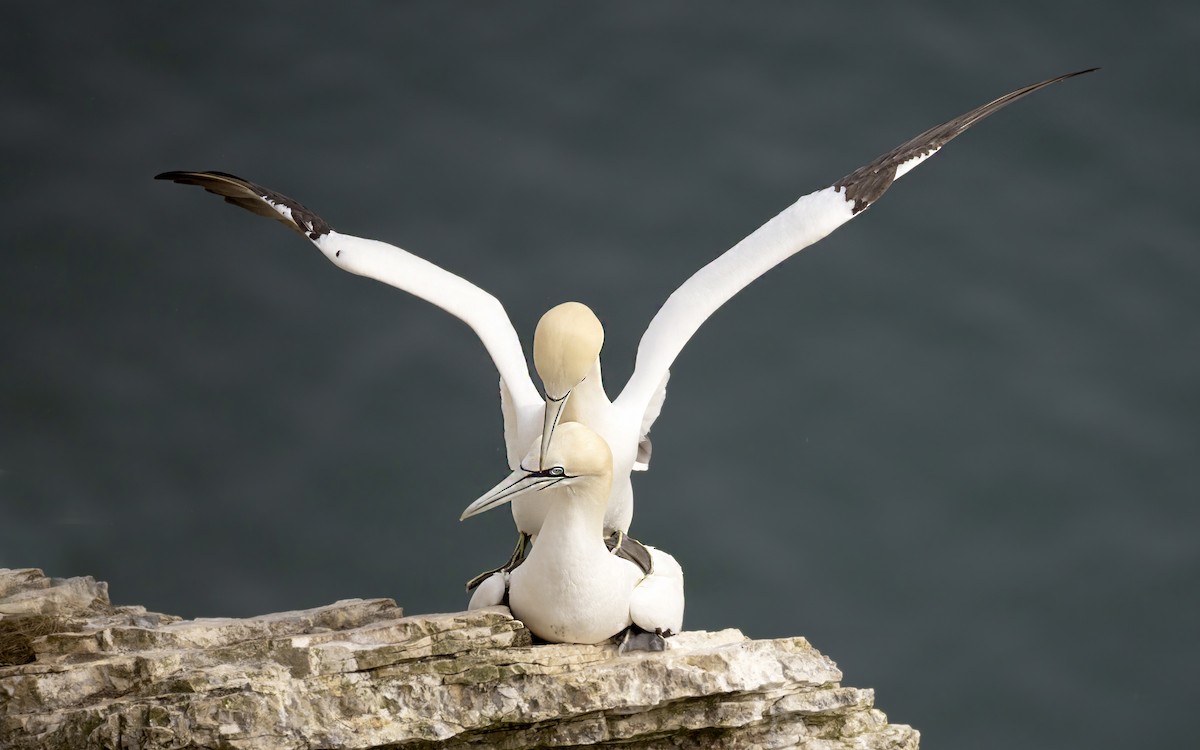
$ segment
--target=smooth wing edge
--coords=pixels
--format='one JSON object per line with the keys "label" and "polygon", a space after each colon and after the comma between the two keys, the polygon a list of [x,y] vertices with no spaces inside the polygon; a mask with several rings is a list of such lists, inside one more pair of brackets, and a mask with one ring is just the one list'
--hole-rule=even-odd
{"label": "smooth wing edge", "polygon": [[[524,353],[517,335],[502,305],[494,296],[466,280],[422,258],[391,244],[336,232],[323,218],[292,198],[230,173],[218,172],[171,171],[158,174],[155,178],[200,187],[232,204],[263,217],[279,221],[309,239],[333,263],[343,270],[377,280],[430,302],[460,319],[476,333],[508,387],[518,413],[530,412],[543,402],[529,375]],[[412,274],[427,281],[427,285],[414,284],[401,273],[380,272],[401,263]],[[385,261],[388,254],[393,256],[392,264]]]}
{"label": "smooth wing edge", "polygon": [[[634,414],[643,414],[654,395],[654,387],[698,328],[713,312],[749,283],[784,260],[820,240],[878,200],[891,184],[974,124],[1011,103],[1049,85],[1100,69],[1091,68],[1060,75],[1016,90],[917,135],[847,175],[830,186],[804,196],[713,261],[701,268],[671,294],[651,321],[639,344],[634,372],[615,403]],[[661,352],[647,351],[664,335],[668,339]],[[785,238],[779,234],[794,226],[798,236]],[[669,333],[673,323],[677,329],[673,342]]]}

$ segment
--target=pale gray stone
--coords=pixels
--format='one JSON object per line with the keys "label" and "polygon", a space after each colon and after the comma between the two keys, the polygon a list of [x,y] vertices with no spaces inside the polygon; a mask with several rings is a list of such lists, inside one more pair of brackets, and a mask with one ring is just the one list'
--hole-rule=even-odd
{"label": "pale gray stone", "polygon": [[389,599],[345,600],[323,607],[243,619],[188,620],[110,604],[106,586],[89,578],[51,579],[34,569],[0,571],[0,657],[26,663],[0,663],[0,747],[22,750],[101,748],[236,748],[240,750],[297,750],[315,748],[509,748],[603,746],[630,748],[697,748],[916,749],[920,735],[908,726],[891,724],[874,705],[873,691],[842,686],[838,667],[801,637],[753,641],[734,630],[680,633],[665,652],[618,655],[616,645],[533,645],[528,631],[503,606],[459,613],[407,616]]}

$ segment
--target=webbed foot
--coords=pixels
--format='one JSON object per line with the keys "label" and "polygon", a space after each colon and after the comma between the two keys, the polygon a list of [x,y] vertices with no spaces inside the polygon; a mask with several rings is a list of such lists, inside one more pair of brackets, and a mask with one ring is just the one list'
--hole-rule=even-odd
{"label": "webbed foot", "polygon": [[524,561],[531,538],[528,534],[521,533],[513,553],[509,560],[501,567],[483,572],[470,579],[466,584],[466,591],[470,592],[476,588],[485,580],[498,573],[510,573]]}
{"label": "webbed foot", "polygon": [[652,560],[649,550],[637,540],[618,530],[611,533],[605,540],[606,545],[611,553],[636,565],[642,570],[643,574],[649,575],[652,571]]}
{"label": "webbed foot", "polygon": [[622,655],[632,651],[662,652],[667,649],[666,639],[674,634],[670,630],[657,629],[653,632],[645,630],[636,625],[632,625],[624,631],[618,651]]}

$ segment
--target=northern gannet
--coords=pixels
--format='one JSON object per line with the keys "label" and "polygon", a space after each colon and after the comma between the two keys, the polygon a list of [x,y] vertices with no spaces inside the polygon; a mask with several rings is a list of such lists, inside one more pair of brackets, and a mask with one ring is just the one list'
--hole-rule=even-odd
{"label": "northern gannet", "polygon": [[[503,592],[503,576],[508,576],[509,605],[514,617],[522,621],[533,634],[546,641],[590,644],[602,642],[632,628],[652,636],[643,648],[662,650],[663,638],[681,630],[684,606],[683,578],[680,566],[670,555],[650,547],[649,571],[610,552],[604,540],[604,521],[612,478],[613,456],[603,437],[579,422],[561,422],[544,455],[538,440],[521,463],[531,468],[519,468],[469,506],[461,513],[462,520],[535,492],[549,504],[538,539],[522,564],[509,574],[499,573],[486,580],[479,590]],[[545,458],[541,468],[532,468],[539,458]]]}
{"label": "northern gannet", "polygon": [[[804,196],[689,278],[667,300],[649,324],[638,346],[634,373],[615,401],[609,401],[601,383],[599,357],[604,331],[589,309],[574,302],[558,306],[544,316],[535,337],[534,360],[547,395],[544,401],[530,377],[523,349],[502,305],[489,293],[417,256],[387,243],[338,233],[316,214],[289,197],[223,172],[166,172],[155,178],[196,185],[256,214],[280,221],[312,241],[331,262],[346,271],[373,278],[423,298],[460,318],[476,332],[499,370],[505,441],[510,469],[517,469],[527,446],[541,434],[538,462],[555,435],[554,423],[565,420],[583,421],[600,434],[612,448],[614,478],[605,523],[607,531],[628,531],[634,503],[628,474],[648,463],[648,433],[661,408],[670,365],[703,321],[746,285],[787,258],[819,240],[869,207],[898,179],[976,123],[1018,99],[1051,84],[1089,72],[1096,68],[1061,75],[1017,90],[919,134],[825,188]],[[545,509],[537,500],[514,503],[514,515],[522,535],[536,536]],[[519,560],[522,543],[507,567]]]}

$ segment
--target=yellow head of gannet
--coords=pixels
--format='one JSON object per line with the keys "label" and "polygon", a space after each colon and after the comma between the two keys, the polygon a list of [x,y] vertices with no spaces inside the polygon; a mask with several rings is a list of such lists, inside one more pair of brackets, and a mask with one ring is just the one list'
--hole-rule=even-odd
{"label": "yellow head of gannet", "polygon": [[547,452],[569,397],[573,389],[581,383],[597,363],[604,340],[603,326],[595,315],[587,306],[577,302],[567,302],[554,307],[542,316],[535,331],[533,354],[535,368],[542,381],[546,397],[543,428],[537,464],[538,469],[549,468]]}

